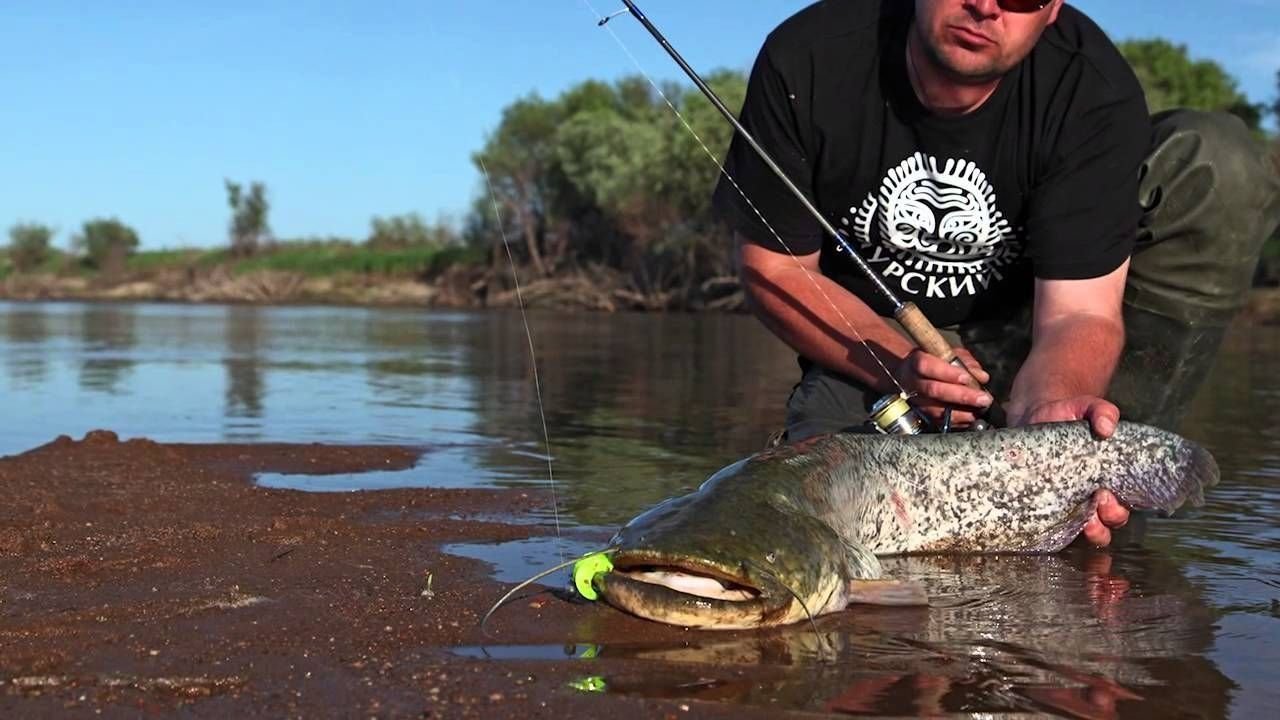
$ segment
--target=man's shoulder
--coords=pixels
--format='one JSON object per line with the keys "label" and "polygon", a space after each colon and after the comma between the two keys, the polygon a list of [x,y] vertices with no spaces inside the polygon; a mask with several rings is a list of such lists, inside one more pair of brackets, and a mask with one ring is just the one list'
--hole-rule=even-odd
{"label": "man's shoulder", "polygon": [[802,9],[782,22],[770,33],[766,42],[766,48],[775,53],[789,53],[817,47],[831,40],[846,40],[850,37],[875,33],[883,16],[895,11],[883,9],[901,4],[890,0],[821,0]]}
{"label": "man's shoulder", "polygon": [[1112,96],[1128,96],[1142,93],[1141,87],[1132,68],[1109,37],[1091,18],[1072,6],[1064,4],[1056,22],[1046,30],[1034,54],[1061,72],[1070,67],[1088,75],[1088,82],[1101,94]]}

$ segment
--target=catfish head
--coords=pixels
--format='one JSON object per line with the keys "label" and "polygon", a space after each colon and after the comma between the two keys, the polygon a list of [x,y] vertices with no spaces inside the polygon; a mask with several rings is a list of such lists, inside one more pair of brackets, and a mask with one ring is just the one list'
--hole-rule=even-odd
{"label": "catfish head", "polygon": [[721,471],[696,492],[664,502],[626,524],[611,540],[613,571],[596,576],[592,584],[609,605],[645,619],[692,628],[739,629],[783,625],[843,609],[861,593],[864,599],[875,585],[890,604],[922,604],[923,596],[917,585],[911,589],[909,602],[891,602],[903,599],[899,583],[877,584],[881,565],[872,553],[845,543],[829,526],[794,502],[785,492],[770,492],[741,476],[744,460]]}

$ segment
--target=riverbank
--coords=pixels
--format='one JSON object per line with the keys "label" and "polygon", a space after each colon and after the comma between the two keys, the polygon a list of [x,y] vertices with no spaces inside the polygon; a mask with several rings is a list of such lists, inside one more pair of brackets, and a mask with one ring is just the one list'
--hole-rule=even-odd
{"label": "riverbank", "polygon": [[[766,708],[733,707],[687,699],[645,699],[621,691],[629,679],[674,671],[740,693],[779,669],[657,663],[634,657],[575,658],[572,648],[614,642],[688,643],[688,632],[634,619],[601,605],[574,603],[536,584],[493,616],[486,637],[477,628],[484,611],[513,585],[494,581],[488,564],[443,552],[445,543],[510,541],[555,533],[532,518],[550,502],[546,494],[516,490],[398,490],[351,493],[308,493],[258,488],[250,481],[253,472],[345,473],[409,468],[427,448],[302,445],[188,445],[119,440],[102,430],[77,441],[65,437],[18,456],[0,458],[0,694],[0,717],[128,716],[181,713],[227,717],[687,717],[777,717]],[[605,674],[616,680],[612,692],[583,692],[569,683]],[[557,648],[545,661],[526,653],[496,661],[511,646]],[[604,543],[607,534],[597,530],[584,540]]]}
{"label": "riverbank", "polygon": [[[524,280],[518,294],[509,273],[500,273],[483,266],[456,266],[429,278],[343,273],[318,277],[296,272],[263,269],[235,274],[226,268],[171,270],[110,281],[101,278],[45,274],[11,275],[0,282],[0,300],[33,301],[145,301],[241,304],[307,304],[468,309],[517,307],[520,301],[531,308],[611,312],[680,310],[744,311],[745,305],[741,289],[734,277],[713,278],[683,292],[645,294],[632,289],[619,274],[601,268],[576,271],[550,278]],[[1280,325],[1280,287],[1255,287],[1242,314],[1249,321]]]}
{"label": "riverbank", "polygon": [[295,271],[265,269],[237,272],[224,266],[179,268],[132,274],[115,279],[92,275],[36,274],[12,274],[0,281],[0,300],[35,301],[149,301],[197,303],[346,305],[464,309],[517,307],[520,302],[533,308],[588,311],[743,310],[742,291],[734,278],[713,278],[687,290],[646,293],[635,290],[620,273],[599,267],[563,272],[551,278],[535,278],[526,270],[519,271],[521,286],[518,294],[510,270],[500,272],[481,265],[460,264],[435,274],[416,276],[341,272],[317,276]]}

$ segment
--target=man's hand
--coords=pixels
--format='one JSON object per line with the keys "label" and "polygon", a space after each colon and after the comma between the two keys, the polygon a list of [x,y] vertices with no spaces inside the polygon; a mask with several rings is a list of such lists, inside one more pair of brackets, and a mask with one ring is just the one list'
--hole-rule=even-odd
{"label": "man's hand", "polygon": [[[1018,426],[1040,423],[1088,420],[1093,431],[1099,437],[1105,439],[1114,435],[1120,415],[1119,409],[1113,404],[1101,398],[1085,396],[1046,402],[1020,412],[1015,409],[1010,417],[1010,426]],[[1099,547],[1110,545],[1111,540],[1111,530],[1120,528],[1127,523],[1130,513],[1110,491],[1100,490],[1095,494],[1096,512],[1087,522],[1082,533],[1088,542]]]}
{"label": "man's hand", "polygon": [[[972,408],[987,408],[992,402],[990,395],[978,389],[969,373],[919,349],[915,349],[902,360],[894,374],[905,391],[918,395],[911,403],[936,425],[940,425],[943,413],[949,407],[953,409],[951,424],[956,427],[963,427],[972,423],[976,417]],[[962,348],[956,348],[955,352],[980,383],[986,384],[990,379],[988,374],[968,351]]]}
{"label": "man's hand", "polygon": [[1087,541],[1098,547],[1104,547],[1110,544],[1112,538],[1110,530],[1122,528],[1128,521],[1130,513],[1109,490],[1101,490],[1095,493],[1096,513],[1086,523],[1082,532]]}
{"label": "man's hand", "polygon": [[1103,398],[1088,396],[1079,396],[1067,399],[1048,401],[1020,409],[1015,406],[1010,406],[1010,425],[1015,427],[1040,423],[1065,422],[1088,420],[1093,431],[1101,439],[1110,438],[1114,433],[1121,415],[1118,407]]}

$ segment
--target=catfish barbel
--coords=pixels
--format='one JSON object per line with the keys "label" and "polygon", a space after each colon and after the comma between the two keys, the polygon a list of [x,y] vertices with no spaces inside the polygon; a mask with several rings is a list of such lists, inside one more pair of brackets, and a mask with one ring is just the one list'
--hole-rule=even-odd
{"label": "catfish barbel", "polygon": [[612,570],[595,574],[590,584],[610,605],[647,619],[690,627],[733,629],[780,625],[843,609],[854,603],[905,605],[928,603],[920,584],[884,577],[878,556],[920,553],[1043,553],[1060,551],[1076,537],[1094,511],[1094,492],[1107,488],[1129,509],[1173,512],[1185,503],[1203,504],[1203,490],[1217,483],[1220,470],[1206,449],[1171,432],[1123,421],[1109,440],[1096,439],[1084,421],[969,433],[899,436],[835,433],[756,454],[720,470],[693,493],[665,501],[626,524],[609,543]]}

